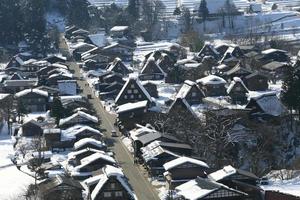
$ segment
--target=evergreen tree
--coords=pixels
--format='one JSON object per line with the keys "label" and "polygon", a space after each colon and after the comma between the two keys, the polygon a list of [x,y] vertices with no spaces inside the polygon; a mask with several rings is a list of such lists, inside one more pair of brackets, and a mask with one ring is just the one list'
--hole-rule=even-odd
{"label": "evergreen tree", "polygon": [[192,26],[191,21],[191,14],[189,9],[187,8],[183,8],[182,11],[182,15],[184,23],[184,31],[185,33],[190,31],[191,29],[191,24]]}
{"label": "evergreen tree", "polygon": [[58,125],[60,120],[64,115],[64,109],[61,102],[60,98],[57,96],[58,97],[54,97],[51,109],[51,116],[55,118],[56,124]]}
{"label": "evergreen tree", "polygon": [[29,112],[26,108],[23,102],[19,100],[18,99],[16,111],[17,111],[18,119],[20,123],[20,121],[22,116],[28,114]]}
{"label": "evergreen tree", "polygon": [[173,15],[180,15],[181,13],[181,11],[179,7],[176,7],[176,8],[173,13]]}
{"label": "evergreen tree", "polygon": [[300,65],[300,61],[298,60],[294,66],[292,66],[287,70],[286,75],[284,79],[284,82],[282,86],[282,90],[281,95],[283,103],[292,111],[292,110],[296,110],[300,115],[300,71],[299,69]]}
{"label": "evergreen tree", "polygon": [[202,18],[203,24],[203,29],[205,33],[206,30],[206,21],[209,14],[209,11],[207,7],[207,3],[206,0],[201,0],[201,1],[198,12],[198,16]]}
{"label": "evergreen tree", "polygon": [[75,25],[78,27],[87,28],[89,24],[90,18],[88,10],[88,2],[85,0],[71,0],[70,2],[69,0],[68,10],[68,14],[67,16],[69,24]]}
{"label": "evergreen tree", "polygon": [[130,0],[128,1],[128,5],[127,9],[130,16],[135,20],[137,20],[139,16],[139,13],[138,0]]}
{"label": "evergreen tree", "polygon": [[50,43],[47,37],[46,25],[45,12],[46,12],[45,7],[46,5],[45,0],[27,0],[22,2],[22,10],[24,23],[23,24],[23,31],[25,38],[31,49],[34,53],[39,54],[45,55],[49,47],[49,43]]}
{"label": "evergreen tree", "polygon": [[22,13],[20,9],[20,1],[18,0],[1,0],[0,11],[0,43],[5,44],[15,44],[22,39],[22,28],[23,20]]}

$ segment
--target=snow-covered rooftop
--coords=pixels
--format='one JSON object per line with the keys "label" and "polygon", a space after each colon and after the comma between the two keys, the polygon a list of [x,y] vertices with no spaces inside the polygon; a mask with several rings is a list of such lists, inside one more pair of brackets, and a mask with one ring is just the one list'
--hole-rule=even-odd
{"label": "snow-covered rooftop", "polygon": [[23,90],[15,94],[16,97],[18,97],[16,98],[21,97],[30,93],[33,93],[47,97],[48,97],[48,92],[42,90],[36,89],[27,89]]}
{"label": "snow-covered rooftop", "polygon": [[226,166],[224,168],[210,174],[209,175],[208,177],[212,180],[217,181],[221,180],[236,173],[237,172],[235,168],[234,168],[230,165]]}
{"label": "snow-covered rooftop", "polygon": [[84,131],[93,132],[91,133],[100,134],[98,135],[103,136],[103,134],[98,130],[86,125],[77,125],[73,126],[67,129],[62,131],[63,134],[75,136],[80,133]]}
{"label": "snow-covered rooftop", "polygon": [[116,108],[117,113],[119,114],[123,112],[129,111],[134,109],[145,108],[147,106],[148,102],[149,101],[144,100],[146,101],[141,101],[133,103],[128,103],[121,105]]}
{"label": "snow-covered rooftop", "polygon": [[74,149],[78,149],[83,146],[87,144],[91,144],[95,146],[97,146],[101,148],[105,146],[106,146],[105,143],[102,142],[94,139],[92,138],[84,138],[78,141],[74,144]]}
{"label": "snow-covered rooftop", "polygon": [[208,75],[210,76],[207,76],[203,78],[197,80],[197,83],[200,83],[204,85],[217,84],[226,84],[226,81],[222,78],[218,76],[212,75]]}
{"label": "snow-covered rooftop", "polygon": [[195,159],[183,156],[178,158],[177,158],[164,164],[163,167],[164,167],[166,171],[178,166],[185,163],[190,163],[201,166],[205,168],[209,168],[209,167],[205,162]]}
{"label": "snow-covered rooftop", "polygon": [[81,117],[86,119],[92,122],[96,123],[98,122],[98,118],[96,117],[81,111],[79,111],[70,116],[62,119],[60,120],[59,125],[63,125],[75,118],[77,117]]}
{"label": "snow-covered rooftop", "polygon": [[120,31],[124,31],[128,29],[128,26],[115,26],[111,28],[110,31],[113,32]]}
{"label": "snow-covered rooftop", "polygon": [[95,153],[89,156],[84,158],[80,161],[82,163],[74,168],[75,171],[79,171],[82,168],[97,160],[103,160],[107,161],[112,164],[115,164],[116,163],[115,159],[104,153],[99,152],[95,152]]}

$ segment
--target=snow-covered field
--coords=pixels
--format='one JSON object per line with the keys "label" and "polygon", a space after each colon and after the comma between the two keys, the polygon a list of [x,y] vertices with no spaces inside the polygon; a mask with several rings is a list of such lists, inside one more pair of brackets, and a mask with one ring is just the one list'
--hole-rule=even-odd
{"label": "snow-covered field", "polygon": [[26,190],[27,186],[32,183],[34,183],[34,179],[33,178],[18,170],[14,164],[12,162],[10,158],[12,158],[14,153],[13,146],[13,140],[7,133],[7,125],[5,125],[0,132],[0,178],[1,176],[0,183],[0,199],[3,200],[24,199],[22,196]]}

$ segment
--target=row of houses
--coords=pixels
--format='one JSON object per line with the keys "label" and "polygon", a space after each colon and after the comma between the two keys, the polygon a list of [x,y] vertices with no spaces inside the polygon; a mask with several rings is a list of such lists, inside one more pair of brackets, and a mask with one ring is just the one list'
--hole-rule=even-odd
{"label": "row of houses", "polygon": [[[287,111],[278,97],[278,91],[270,89],[270,81],[282,80],[287,69],[291,67],[289,55],[284,51],[277,49],[262,50],[258,47],[240,46],[229,44],[216,45],[206,44],[201,51],[193,57],[181,59],[177,50],[156,50],[145,55],[144,61],[134,65],[130,64],[119,54],[105,66],[91,69],[86,68],[86,62],[81,66],[84,76],[103,105],[109,107],[110,112],[115,112],[118,116],[117,124],[124,135],[128,136],[132,142],[133,155],[137,161],[145,167],[150,176],[163,178],[168,184],[168,190],[178,194],[178,199],[201,199],[217,197],[221,199],[261,199],[265,196],[256,181],[260,179],[253,174],[229,166],[224,169],[212,169],[200,158],[194,157],[192,146],[179,140],[171,133],[161,133],[149,125],[145,126],[136,124],[148,124],[147,116],[156,114],[177,115],[177,108],[182,109],[193,116],[195,120],[203,120],[206,111],[214,111],[222,115],[238,114],[244,119],[273,126],[275,121],[280,123],[287,115]],[[207,176],[219,170],[240,173],[232,176],[231,183],[216,180]],[[167,173],[168,169],[173,170],[163,164],[180,162],[178,169],[174,167],[175,172]],[[242,126],[238,124],[250,133],[248,140],[252,140],[251,134],[246,125]],[[199,196],[191,196],[191,190],[198,191]],[[240,176],[244,176],[245,182],[237,180]],[[73,41],[70,47],[79,43]],[[278,67],[273,67],[273,64],[282,64]],[[181,187],[179,183],[187,185]]]}
{"label": "row of houses", "polygon": [[[108,150],[104,136],[99,129],[99,119],[91,109],[86,97],[79,95],[80,89],[69,68],[66,58],[59,56],[50,56],[46,58],[33,61],[27,60],[20,54],[13,57],[4,70],[5,77],[4,84],[9,80],[15,82],[34,79],[36,83],[27,87],[21,84],[10,91],[6,86],[2,88],[4,92],[0,101],[11,103],[11,112],[14,114],[11,121],[13,130],[12,134],[16,139],[15,149],[17,165],[29,174],[37,172],[38,196],[43,199],[60,199],[64,198],[75,199],[137,199],[117,161],[114,158],[114,154]],[[53,109],[61,109],[61,114],[60,118],[52,117],[53,113]],[[31,144],[36,140],[39,144],[39,149],[34,149]],[[60,162],[54,161],[53,158],[58,156],[63,158]],[[25,161],[26,165],[20,167]],[[28,151],[22,151],[25,147]],[[43,63],[40,67],[39,63]]]}
{"label": "row of houses", "polygon": [[226,199],[263,199],[263,192],[258,186],[259,181],[260,179],[255,175],[249,172],[235,168],[229,165],[220,170],[211,168],[208,164],[193,155],[191,146],[182,142],[171,134],[165,133],[163,134],[156,130],[151,125],[143,126],[137,124],[135,129],[131,130],[129,138],[130,138],[134,155],[149,173],[150,177],[159,177],[166,182],[166,189],[169,195],[169,198],[178,199],[205,199],[209,198]]}

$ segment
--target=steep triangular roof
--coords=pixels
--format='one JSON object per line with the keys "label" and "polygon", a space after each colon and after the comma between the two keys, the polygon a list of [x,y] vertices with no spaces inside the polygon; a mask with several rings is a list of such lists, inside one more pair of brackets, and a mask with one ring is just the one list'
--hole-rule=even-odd
{"label": "steep triangular roof", "polygon": [[134,85],[134,88],[136,88],[140,90],[144,95],[146,99],[150,102],[152,102],[151,96],[150,95],[141,83],[137,77],[134,77],[132,76],[128,78],[128,79],[121,90],[117,96],[115,100],[116,103],[118,103],[119,99],[124,95],[128,88],[129,90],[131,86]]}
{"label": "steep triangular roof", "polygon": [[93,200],[97,199],[98,196],[100,192],[103,187],[111,177],[115,177],[115,180],[119,182],[123,188],[127,191],[128,195],[134,200],[137,200],[137,198],[134,192],[130,186],[124,175],[122,171],[122,169],[107,165],[102,169],[103,173],[97,176],[88,179],[84,182],[98,182],[96,186],[92,192],[91,193],[91,199]]}
{"label": "steep triangular roof", "polygon": [[225,72],[224,74],[228,76],[236,73],[248,75],[252,73],[252,72],[244,67],[243,67],[241,62],[240,62],[231,69]]}
{"label": "steep triangular roof", "polygon": [[176,99],[172,104],[170,107],[168,112],[170,113],[176,106],[181,106],[182,108],[186,108],[188,112],[189,111],[193,116],[197,117],[196,113],[193,111],[190,105],[186,100],[179,97],[180,98],[176,98]]}
{"label": "steep triangular roof", "polygon": [[87,120],[85,121],[89,121],[95,123],[99,122],[98,121],[98,118],[96,117],[81,111],[79,111],[70,116],[62,119],[60,119],[59,124],[60,126],[68,123],[68,122],[73,120],[74,119],[79,118]]}
{"label": "steep triangular roof", "polygon": [[197,85],[197,83],[189,80],[186,80],[180,89],[176,96],[176,98],[182,98],[182,99],[186,97],[192,89],[193,88],[197,88],[202,95],[205,96],[203,92]]}
{"label": "steep triangular roof", "polygon": [[230,94],[232,90],[237,84],[241,84],[242,86],[243,87],[244,87],[246,91],[249,91],[247,87],[246,87],[244,83],[240,78],[236,77],[234,77],[229,86],[227,89],[227,93]]}
{"label": "steep triangular roof", "polygon": [[205,44],[198,54],[197,53],[197,57],[202,58],[206,56],[212,56],[216,59],[218,58],[219,54],[214,48],[213,46],[209,44]]}
{"label": "steep triangular roof", "polygon": [[113,71],[117,73],[120,73],[124,75],[128,74],[130,72],[126,65],[124,64],[120,58],[115,58],[113,62],[109,65],[107,70],[109,71]]}
{"label": "steep triangular roof", "polygon": [[141,74],[164,74],[165,76],[165,73],[161,68],[156,62],[154,58],[155,57],[149,57],[146,63],[141,71]]}

